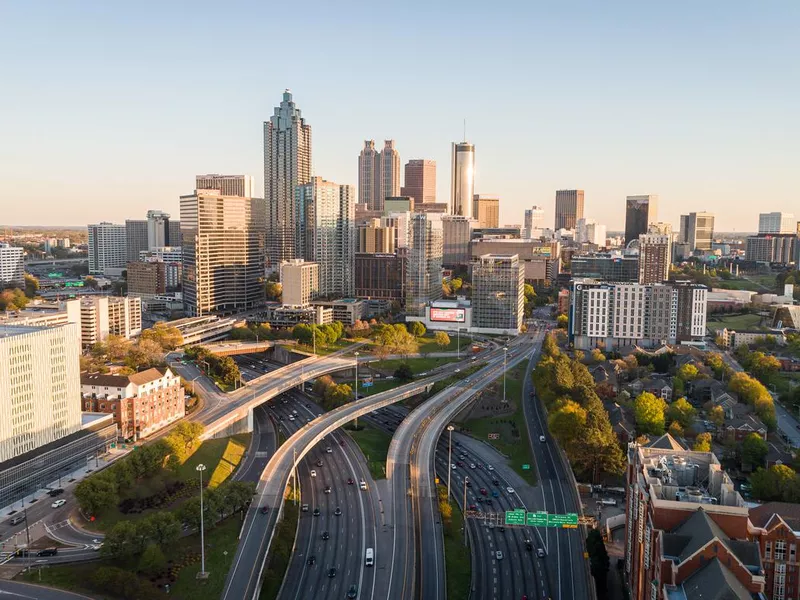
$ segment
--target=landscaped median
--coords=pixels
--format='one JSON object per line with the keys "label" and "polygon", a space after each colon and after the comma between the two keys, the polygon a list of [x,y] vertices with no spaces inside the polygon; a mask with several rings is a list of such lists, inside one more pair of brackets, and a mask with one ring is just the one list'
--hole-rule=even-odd
{"label": "landscaped median", "polygon": [[268,564],[264,574],[264,578],[260,597],[269,600],[277,598],[289,566],[296,539],[299,515],[299,507],[295,503],[291,488],[287,488],[283,506],[283,518],[278,524],[271,545],[268,557]]}
{"label": "landscaped median", "polygon": [[445,561],[447,593],[447,598],[468,598],[470,594],[471,580],[471,560],[470,551],[463,541],[463,528],[465,524],[461,510],[447,496],[447,489],[443,486],[438,486],[439,502],[440,513],[442,517]]}
{"label": "landscaped median", "polygon": [[371,476],[375,479],[384,479],[386,476],[386,463],[389,446],[392,438],[389,434],[368,425],[360,424],[358,430],[352,429],[348,426],[344,427],[358,445],[366,459]]}

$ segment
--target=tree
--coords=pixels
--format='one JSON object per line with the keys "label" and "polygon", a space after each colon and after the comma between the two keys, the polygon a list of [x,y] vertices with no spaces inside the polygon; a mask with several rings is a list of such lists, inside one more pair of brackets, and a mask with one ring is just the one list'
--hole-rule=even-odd
{"label": "tree", "polygon": [[424,324],[418,321],[413,321],[408,324],[408,329],[411,334],[416,337],[421,337],[425,335],[426,331]]}
{"label": "tree", "polygon": [[605,597],[607,584],[606,583],[608,571],[610,567],[610,560],[601,535],[600,531],[596,529],[591,529],[587,536],[586,545],[590,563],[590,570],[595,582],[599,597]]}
{"label": "tree", "polygon": [[136,524],[131,521],[118,521],[106,535],[102,549],[105,554],[115,557],[123,557],[135,554],[138,546],[137,537]]}
{"label": "tree", "polygon": [[690,427],[694,422],[696,415],[696,409],[684,398],[680,398],[668,406],[666,418],[670,421],[677,421],[683,429]]}
{"label": "tree", "polygon": [[603,353],[599,348],[594,348],[591,353],[591,357],[593,362],[597,363],[605,361],[607,357]]}
{"label": "tree", "polygon": [[676,438],[684,436],[684,429],[678,421],[672,421],[669,426],[667,431],[671,436]]}
{"label": "tree", "polygon": [[417,343],[414,337],[403,324],[388,324],[377,326],[374,331],[375,347],[374,353],[381,358],[391,354],[407,355],[413,353],[417,348]]}
{"label": "tree", "polygon": [[198,496],[192,496],[177,509],[177,516],[180,521],[195,529],[199,529],[200,525],[200,500]]}
{"label": "tree", "polygon": [[780,361],[775,357],[771,355],[767,355],[760,351],[757,351],[750,354],[749,369],[755,377],[761,381],[766,381],[775,373],[780,369],[781,365]]}
{"label": "tree", "polygon": [[764,466],[764,461],[769,450],[767,442],[760,436],[756,433],[752,433],[745,437],[741,444],[741,453],[742,463],[748,464],[753,468]]}
{"label": "tree", "polygon": [[394,377],[402,381],[411,381],[413,378],[413,370],[407,362],[402,362],[397,368],[394,372]]}
{"label": "tree", "polygon": [[282,297],[282,286],[279,282],[268,281],[265,286],[266,297],[268,301],[280,302]]}
{"label": "tree", "polygon": [[699,371],[696,366],[690,363],[686,363],[677,368],[676,376],[681,378],[685,382],[692,381],[698,377]]}
{"label": "tree", "polygon": [[170,433],[168,437],[177,439],[182,443],[187,453],[192,450],[199,441],[204,429],[203,424],[193,421],[180,421]]}
{"label": "tree", "polygon": [[724,410],[721,406],[715,405],[710,409],[709,414],[709,420],[719,429],[723,424],[725,419],[725,415]]}
{"label": "tree", "polygon": [[37,279],[31,275],[25,272],[24,277],[25,287],[24,294],[29,298],[33,298],[36,294],[39,289],[39,283]]}
{"label": "tree", "polygon": [[660,435],[664,433],[666,404],[663,399],[648,392],[642,392],[634,401],[634,415],[638,433],[643,434],[647,434]]}
{"label": "tree", "polygon": [[564,448],[569,448],[576,438],[580,436],[586,424],[587,414],[586,410],[576,402],[566,398],[558,401],[548,417],[548,426],[550,431]]}
{"label": "tree", "polygon": [[547,334],[544,339],[542,346],[542,354],[545,356],[554,357],[559,354],[559,350],[554,337],[552,334]]}
{"label": "tree", "polygon": [[563,315],[559,315],[556,319],[556,324],[558,328],[563,329],[567,329],[568,324],[569,320],[567,316],[568,315]]}
{"label": "tree", "polygon": [[127,355],[131,346],[131,342],[122,336],[114,335],[109,335],[105,341],[104,348],[107,358],[113,361],[119,361],[124,359]]}
{"label": "tree", "polygon": [[141,335],[141,340],[151,340],[157,343],[163,351],[172,351],[183,344],[183,338],[181,332],[175,327],[169,326],[162,322],[157,322],[152,328],[144,330]]}
{"label": "tree", "polygon": [[697,435],[693,448],[693,450],[701,452],[711,452],[711,442],[712,438],[710,433],[704,432]]}
{"label": "tree", "polygon": [[307,324],[303,323],[299,323],[292,328],[291,333],[293,338],[297,340],[301,343],[307,345],[311,345],[313,341],[313,334],[311,326]]}
{"label": "tree", "polygon": [[161,511],[151,514],[147,519],[150,529],[150,539],[161,547],[165,547],[170,545],[179,539],[181,532],[181,526],[174,513],[165,511]]}
{"label": "tree", "polygon": [[750,481],[752,488],[752,494],[754,498],[763,501],[781,500],[787,502],[798,502],[798,477],[794,470],[785,465],[774,465],[768,469],[759,468],[751,476]]}
{"label": "tree", "polygon": [[536,293],[534,287],[530,284],[524,284],[523,291],[524,298],[529,301],[531,301],[536,297]]}
{"label": "tree", "polygon": [[141,572],[151,576],[161,573],[166,568],[166,559],[159,545],[152,543],[145,548],[139,561],[138,567]]}
{"label": "tree", "polygon": [[350,385],[344,384],[335,384],[326,390],[324,398],[324,405],[329,411],[348,402],[353,399],[353,391]]}
{"label": "tree", "polygon": [[76,486],[74,493],[80,507],[87,515],[96,515],[103,510],[115,505],[119,502],[119,499],[116,482],[107,476],[87,477]]}
{"label": "tree", "polygon": [[453,294],[457,294],[462,289],[463,285],[463,280],[460,278],[452,278],[450,281],[450,287]]}
{"label": "tree", "polygon": [[450,338],[446,332],[442,331],[437,331],[434,335],[437,346],[443,349],[448,347],[451,342]]}
{"label": "tree", "polygon": [[142,600],[145,598],[143,588],[137,576],[133,573],[117,567],[109,566],[104,566],[96,569],[92,575],[91,580],[91,586],[95,589],[103,593],[111,594],[124,600]]}
{"label": "tree", "polygon": [[163,350],[159,343],[150,339],[140,339],[139,342],[130,347],[125,361],[128,366],[138,371],[160,365],[164,363],[164,355]]}
{"label": "tree", "polygon": [[30,300],[21,289],[17,288],[7,289],[0,292],[0,311],[14,311],[24,309]]}

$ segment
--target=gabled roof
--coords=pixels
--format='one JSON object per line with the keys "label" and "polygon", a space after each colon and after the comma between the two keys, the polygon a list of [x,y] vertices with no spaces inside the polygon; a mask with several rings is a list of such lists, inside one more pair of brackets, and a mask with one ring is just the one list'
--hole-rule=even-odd
{"label": "gabled roof", "polygon": [[682,583],[682,587],[687,600],[753,600],[753,594],[736,578],[734,574],[715,558],[696,571]]}
{"label": "gabled roof", "polygon": [[800,504],[780,502],[769,502],[753,508],[749,512],[749,518],[752,524],[757,527],[766,528],[773,516],[777,515],[794,531],[800,531]]}
{"label": "gabled roof", "polygon": [[668,433],[667,433],[657,438],[652,440],[645,445],[646,447],[670,450],[684,450],[688,449],[685,447]]}
{"label": "gabled roof", "polygon": [[129,383],[129,377],[121,375],[94,373],[85,373],[81,373],[81,385],[90,385],[108,387],[125,388]]}
{"label": "gabled roof", "polygon": [[682,562],[713,539],[727,540],[728,536],[724,532],[708,515],[706,511],[701,508],[692,513],[692,515],[670,533],[664,535],[677,535],[689,539],[681,551],[678,555],[678,562]]}
{"label": "gabled roof", "polygon": [[129,378],[131,382],[137,385],[143,385],[162,378],[164,375],[158,368],[151,368],[144,371],[130,375]]}

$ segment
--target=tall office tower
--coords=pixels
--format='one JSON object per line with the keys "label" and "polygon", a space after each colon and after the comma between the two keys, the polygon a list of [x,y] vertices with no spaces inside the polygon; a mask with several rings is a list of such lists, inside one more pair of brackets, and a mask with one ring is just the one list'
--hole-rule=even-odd
{"label": "tall office tower", "polygon": [[148,220],[125,220],[126,254],[127,262],[133,262],[139,260],[140,252],[149,250],[148,231]]}
{"label": "tall office tower", "polygon": [[147,250],[158,247],[171,246],[169,221],[170,215],[162,211],[156,210],[149,210],[147,213],[147,232],[148,246]]}
{"label": "tall office tower", "polygon": [[15,247],[5,243],[0,243],[0,286],[16,285],[14,286],[24,287],[25,282],[24,275],[24,249],[21,247]]}
{"label": "tall office tower", "polygon": [[305,260],[316,262],[319,266],[319,294],[323,297],[352,297],[354,290],[354,280],[353,275],[355,247],[355,190],[353,186],[336,184],[325,180],[320,177],[312,177],[308,183],[296,187],[296,205],[304,210],[306,224],[303,233],[302,249]]}
{"label": "tall office tower", "polygon": [[[126,232],[126,225],[118,225],[105,222],[88,225],[88,246],[89,272],[94,274],[108,272],[112,273],[116,270],[122,271],[125,267],[127,261]],[[145,225],[144,229],[146,242],[146,221],[142,221]]]}
{"label": "tall office tower", "polygon": [[522,326],[524,314],[524,268],[517,255],[495,255],[487,254],[479,257],[472,267],[473,294],[472,299],[472,324],[476,327],[496,330],[500,333],[518,332]]}
{"label": "tall office tower", "polygon": [[524,212],[524,237],[529,238],[535,237],[534,236],[533,232],[543,229],[544,224],[544,209],[538,206],[534,206],[530,209],[526,209]]}
{"label": "tall office tower", "polygon": [[401,176],[400,169],[400,159],[399,152],[395,149],[395,140],[385,140],[384,148],[381,152],[379,157],[380,165],[379,171],[380,177],[379,181],[380,185],[378,197],[376,199],[375,210],[382,210],[384,202],[387,197],[395,197],[400,196],[400,180]]}
{"label": "tall office tower", "polygon": [[397,233],[393,226],[386,226],[381,224],[382,219],[370,219],[367,223],[357,226],[357,236],[356,253],[394,253],[396,247]]}
{"label": "tall office tower", "polygon": [[475,146],[467,142],[452,143],[451,168],[451,191],[450,210],[451,214],[472,218],[474,192]]}
{"label": "tall office tower", "polygon": [[406,269],[406,314],[413,316],[425,316],[426,303],[442,298],[442,284],[443,232],[441,215],[428,213],[413,213],[411,217],[409,230],[410,236],[410,244]]}
{"label": "tall office tower", "polygon": [[298,219],[295,204],[295,187],[310,181],[312,159],[311,128],[304,120],[292,99],[292,93],[287,89],[279,106],[275,108],[274,114],[264,125],[264,198],[266,206],[266,221],[267,225],[266,246],[267,259],[271,268],[276,269],[281,261],[303,256],[298,251]]}
{"label": "tall office tower", "polygon": [[142,262],[130,262],[127,266],[127,293],[129,297],[150,298],[154,296],[166,293],[167,288],[166,263],[159,261],[144,261]]}
{"label": "tall office tower", "polygon": [[672,241],[673,237],[673,229],[671,223],[661,222],[651,222],[648,226],[648,233],[653,234],[665,235],[669,236]]}
{"label": "tall office tower", "polygon": [[358,167],[358,203],[366,206],[371,210],[376,210],[376,184],[378,179],[377,170],[380,165],[378,158],[380,153],[375,149],[375,144],[374,140],[364,140],[364,147],[359,154]]}
{"label": "tall office tower", "polygon": [[255,194],[254,177],[247,175],[234,175],[206,174],[206,175],[196,175],[195,189],[199,190],[208,189],[219,191],[221,195],[232,196],[239,196],[248,198],[252,198]]}
{"label": "tall office tower", "polygon": [[264,304],[265,292],[263,283],[264,263],[265,206],[262,200],[222,195],[214,190],[199,190],[192,194],[180,197],[180,212],[183,242],[182,257],[184,310],[188,316],[203,316],[214,313],[246,310]]}
{"label": "tall office tower", "polygon": [[3,417],[0,421],[0,463],[1,463],[81,430],[80,377],[79,357],[81,352],[79,326],[73,323],[49,327],[0,326],[0,413]]}
{"label": "tall office tower", "polygon": [[791,234],[796,232],[797,222],[793,213],[773,212],[768,213],[759,213],[759,225],[758,234]]}
{"label": "tall office tower", "polygon": [[576,236],[575,238],[578,243],[586,243],[602,247],[606,246],[606,226],[598,223],[593,219],[585,218],[577,219],[576,226]]}
{"label": "tall office tower", "polygon": [[714,214],[705,212],[693,212],[686,215],[681,215],[680,220],[680,232],[678,241],[689,245],[690,251],[701,250],[699,251],[711,250],[713,237],[714,225]]}
{"label": "tall office tower", "polygon": [[495,228],[499,227],[499,197],[486,195],[476,194],[473,197],[473,218],[477,220],[477,226],[481,228]]}
{"label": "tall office tower", "polygon": [[179,221],[170,220],[168,225],[169,241],[169,245],[174,248],[181,247],[182,245],[181,225]]}
{"label": "tall office tower", "polygon": [[660,283],[669,279],[669,271],[671,263],[672,247],[671,236],[655,234],[641,234],[639,238],[639,283],[645,284],[652,283]]}
{"label": "tall office tower", "polygon": [[405,166],[405,184],[401,189],[400,195],[412,197],[416,205],[436,202],[436,161],[424,159],[415,159],[407,162]]}
{"label": "tall office tower", "polygon": [[627,244],[634,240],[638,240],[640,235],[647,233],[649,224],[657,221],[658,195],[637,195],[635,196],[627,196],[626,203],[625,244]]}
{"label": "tall office tower", "polygon": [[474,225],[474,221],[466,217],[455,215],[442,215],[443,241],[443,255],[442,264],[451,267],[467,266],[470,262],[470,249],[471,231]]}
{"label": "tall office tower", "polygon": [[574,229],[578,219],[583,218],[584,214],[584,190],[557,190],[555,202],[555,217],[554,228],[556,231],[560,229]]}
{"label": "tall office tower", "polygon": [[295,259],[280,264],[280,280],[282,287],[282,304],[288,306],[308,306],[313,299],[317,297],[319,289],[319,265],[314,262],[308,262],[301,259]]}

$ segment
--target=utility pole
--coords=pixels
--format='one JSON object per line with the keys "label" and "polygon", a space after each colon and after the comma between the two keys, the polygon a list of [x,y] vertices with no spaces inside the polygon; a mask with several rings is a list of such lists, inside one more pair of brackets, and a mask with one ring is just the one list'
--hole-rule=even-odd
{"label": "utility pole", "polygon": [[504,346],[503,350],[504,350],[503,374],[503,403],[506,403],[506,372],[507,356],[508,348]]}
{"label": "utility pole", "polygon": [[[358,398],[358,363],[359,351],[354,352],[355,360],[355,377],[354,398],[357,402]],[[355,420],[355,430],[358,430],[358,418],[356,415]]]}
{"label": "utility pole", "polygon": [[203,495],[203,485],[202,481],[203,471],[207,470],[203,463],[197,465],[196,470],[198,471],[200,480],[200,522],[201,545],[201,570],[197,577],[201,579],[207,579],[208,575],[205,570],[205,558],[204,535],[204,518]]}
{"label": "utility pole", "polygon": [[464,479],[463,492],[463,511],[464,519],[463,517],[464,540],[464,546],[467,547],[467,518],[466,514],[467,510],[467,483],[470,478],[466,475]]}
{"label": "utility pole", "polygon": [[457,327],[457,359],[460,360],[460,328]]}
{"label": "utility pole", "polygon": [[294,505],[297,506],[297,467],[296,448],[293,448],[293,470],[292,475],[293,483],[293,489],[294,487],[293,493]]}
{"label": "utility pole", "polygon": [[451,480],[452,464],[451,454],[452,446],[452,432],[455,428],[451,425],[448,425],[447,428],[449,434],[448,445],[448,461],[447,470],[448,474],[447,483],[447,492],[448,504],[450,501]]}

